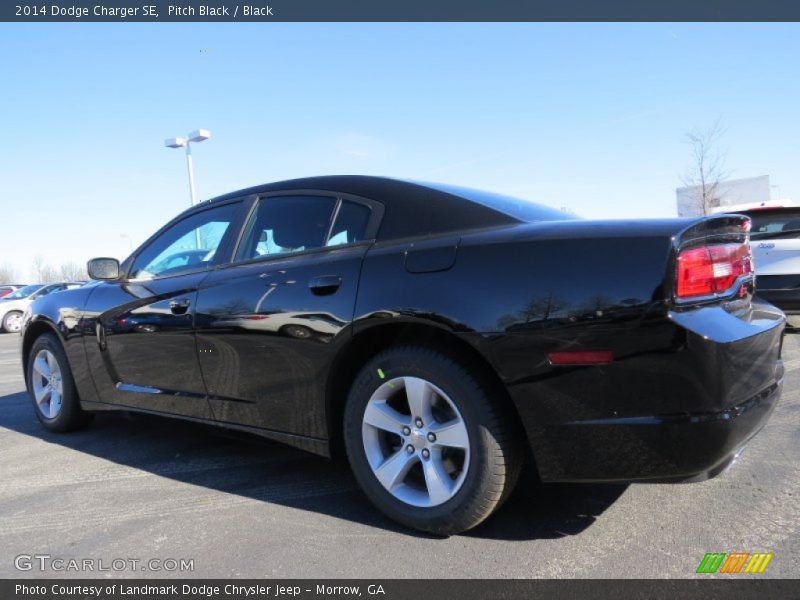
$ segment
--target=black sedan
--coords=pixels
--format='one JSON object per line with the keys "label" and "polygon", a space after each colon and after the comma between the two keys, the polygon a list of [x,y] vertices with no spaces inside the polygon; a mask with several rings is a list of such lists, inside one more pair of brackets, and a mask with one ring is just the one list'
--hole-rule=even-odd
{"label": "black sedan", "polygon": [[[691,220],[588,221],[527,201],[462,188],[370,177],[334,176],[280,182],[232,193],[191,208],[163,227],[120,265],[115,259],[93,259],[88,265],[94,284],[37,300],[25,318],[22,349],[25,376],[37,417],[48,430],[69,431],[85,424],[95,410],[132,410],[194,420],[255,433],[323,455],[345,451],[359,484],[380,510],[409,527],[445,535],[466,530],[485,520],[511,493],[524,460],[532,460],[543,481],[675,481],[705,479],[722,471],[767,420],[782,387],[781,340],[785,322],[782,312],[754,297],[747,217],[728,215]],[[199,260],[170,260],[191,255]]]}

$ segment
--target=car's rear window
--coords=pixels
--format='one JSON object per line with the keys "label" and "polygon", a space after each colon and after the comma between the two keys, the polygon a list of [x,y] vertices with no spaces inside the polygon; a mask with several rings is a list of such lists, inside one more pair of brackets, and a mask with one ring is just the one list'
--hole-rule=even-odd
{"label": "car's rear window", "polygon": [[447,193],[464,198],[470,201],[487,207],[491,209],[525,222],[552,221],[577,219],[577,216],[551,207],[526,200],[485,191],[444,184],[424,182],[419,184]]}
{"label": "car's rear window", "polygon": [[788,237],[795,238],[800,236],[800,209],[792,210],[783,210],[757,210],[744,212],[740,213],[747,215],[752,220],[751,237],[752,240],[765,239],[779,239],[782,237]]}

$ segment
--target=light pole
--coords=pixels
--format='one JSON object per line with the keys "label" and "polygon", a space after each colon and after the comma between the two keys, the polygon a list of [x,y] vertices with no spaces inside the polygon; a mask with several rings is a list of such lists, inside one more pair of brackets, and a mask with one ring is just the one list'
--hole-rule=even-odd
{"label": "light pole", "polygon": [[185,148],[190,192],[190,201],[192,207],[197,203],[193,161],[191,151],[191,143],[205,141],[211,137],[210,131],[203,129],[199,129],[183,137],[176,137],[165,140],[165,146],[169,148]]}
{"label": "light pole", "polygon": [[[176,148],[185,147],[190,193],[190,206],[194,206],[197,202],[193,162],[191,151],[191,143],[195,142],[199,143],[212,137],[210,131],[203,129],[199,129],[190,133],[184,137],[176,137],[165,140],[165,146],[169,148]],[[196,248],[201,250],[201,240],[200,229],[195,230]]]}

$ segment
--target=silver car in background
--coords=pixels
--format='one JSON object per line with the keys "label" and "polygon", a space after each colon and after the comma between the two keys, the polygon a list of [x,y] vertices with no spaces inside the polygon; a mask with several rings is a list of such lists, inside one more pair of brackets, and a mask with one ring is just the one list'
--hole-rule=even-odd
{"label": "silver car in background", "polygon": [[0,299],[0,330],[12,333],[20,331],[25,310],[35,299],[54,292],[80,287],[81,284],[75,283],[60,282],[49,284],[34,284],[26,286]]}

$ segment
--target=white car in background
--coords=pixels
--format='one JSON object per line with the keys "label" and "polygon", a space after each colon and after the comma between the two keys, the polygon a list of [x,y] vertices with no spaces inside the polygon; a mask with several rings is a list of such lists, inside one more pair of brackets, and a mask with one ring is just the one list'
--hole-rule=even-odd
{"label": "white car in background", "polygon": [[62,283],[28,285],[0,299],[0,328],[6,332],[20,332],[24,313],[28,306],[37,298],[55,292],[80,287],[81,284],[60,282]]}
{"label": "white car in background", "polygon": [[315,339],[319,341],[328,341],[345,326],[346,322],[329,313],[303,311],[299,312],[257,313],[236,315],[222,319],[215,320],[211,325],[215,327],[234,327],[264,332],[273,332],[277,334],[300,339]]}
{"label": "white car in background", "polygon": [[747,204],[716,208],[715,213],[723,212],[747,215],[752,221],[750,240],[756,276],[756,293],[785,312],[789,326],[800,327],[800,206],[793,206],[777,202],[763,202],[756,204]]}

